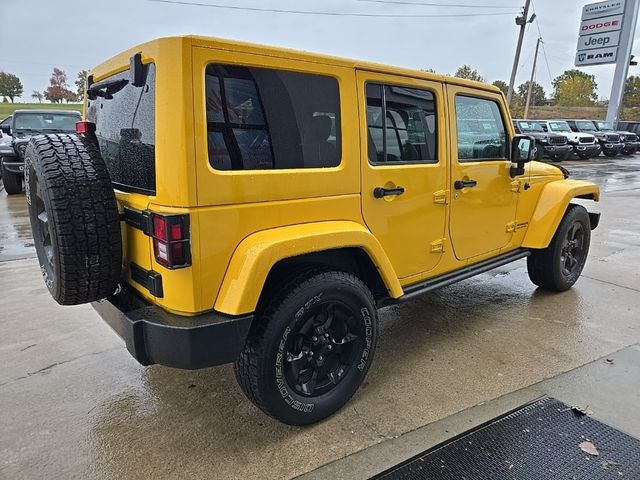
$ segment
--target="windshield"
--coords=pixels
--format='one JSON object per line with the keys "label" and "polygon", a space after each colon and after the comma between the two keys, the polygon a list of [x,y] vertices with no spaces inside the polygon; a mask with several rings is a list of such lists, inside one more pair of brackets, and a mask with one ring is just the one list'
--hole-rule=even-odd
{"label": "windshield", "polygon": [[578,121],[576,122],[577,128],[581,131],[598,131],[592,121]]}
{"label": "windshield", "polygon": [[612,131],[614,130],[612,124],[609,122],[596,122],[599,130],[604,131]]}
{"label": "windshield", "polygon": [[544,131],[542,127],[538,122],[524,121],[520,121],[518,122],[517,122],[519,127],[521,131],[526,132],[537,132],[544,133]]}
{"label": "windshield", "polygon": [[81,119],[80,114],[71,114],[67,113],[63,114],[39,113],[21,113],[14,116],[14,129],[17,131],[35,131],[42,132],[46,131],[65,132],[75,132],[75,124]]}
{"label": "windshield", "polygon": [[566,122],[548,122],[548,126],[551,131],[558,132],[571,132],[571,130],[569,126]]}

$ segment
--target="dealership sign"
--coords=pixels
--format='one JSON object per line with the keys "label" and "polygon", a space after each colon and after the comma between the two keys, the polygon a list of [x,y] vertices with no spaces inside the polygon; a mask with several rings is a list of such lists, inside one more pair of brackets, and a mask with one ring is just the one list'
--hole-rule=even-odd
{"label": "dealership sign", "polygon": [[623,25],[625,6],[625,0],[609,0],[583,6],[574,66],[583,66],[616,63]]}
{"label": "dealership sign", "polygon": [[624,0],[613,0],[609,1],[604,1],[592,4],[586,5],[583,8],[581,20],[585,20],[597,18],[605,16],[623,14],[624,10],[625,2]]}
{"label": "dealership sign", "polygon": [[575,59],[575,66],[595,65],[602,64],[615,63],[617,56],[617,47],[609,47],[583,51],[577,51]]}

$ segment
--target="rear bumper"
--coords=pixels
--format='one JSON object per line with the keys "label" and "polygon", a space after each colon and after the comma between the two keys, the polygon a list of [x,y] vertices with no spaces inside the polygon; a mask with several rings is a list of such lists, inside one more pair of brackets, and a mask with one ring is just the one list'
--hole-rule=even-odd
{"label": "rear bumper", "polygon": [[92,306],[99,314],[125,342],[128,351],[142,365],[160,364],[180,369],[198,369],[235,361],[243,349],[250,327],[253,315],[236,317],[214,312],[189,317],[172,314],[147,303],[129,289],[124,289],[120,293],[100,302],[93,302]]}

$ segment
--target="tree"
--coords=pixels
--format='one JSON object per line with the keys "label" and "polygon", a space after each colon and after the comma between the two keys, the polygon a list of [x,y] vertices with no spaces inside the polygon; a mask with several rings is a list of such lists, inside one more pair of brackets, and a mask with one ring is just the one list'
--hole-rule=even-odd
{"label": "tree", "polygon": [[[534,105],[541,106],[545,101],[546,95],[542,86],[534,81],[532,84],[532,89],[531,96],[530,105]],[[518,86],[517,91],[519,96],[526,102],[527,94],[530,81],[528,81]]]}
{"label": "tree", "polygon": [[640,76],[631,76],[626,79],[625,83],[623,99],[622,103],[623,107],[640,107]]}
{"label": "tree", "polygon": [[32,93],[31,97],[34,99],[38,100],[39,103],[41,103],[44,98],[44,97],[43,93],[36,90],[35,89]]}
{"label": "tree", "polygon": [[493,82],[492,85],[498,87],[503,93],[506,96],[508,92],[508,84],[505,82],[501,80],[497,80]]}
{"label": "tree", "polygon": [[457,69],[454,75],[455,77],[484,82],[485,78],[476,70],[471,68],[469,65],[465,64]]}
{"label": "tree", "polygon": [[572,69],[565,72],[553,80],[554,94],[555,103],[560,106],[592,106],[597,99],[597,86],[594,75],[589,75],[577,69]]}
{"label": "tree", "polygon": [[14,101],[14,97],[20,97],[23,92],[23,86],[20,80],[16,75],[9,73],[4,72],[0,72],[0,96],[6,97],[10,98],[12,104]]}
{"label": "tree", "polygon": [[75,79],[75,84],[77,88],[77,97],[80,101],[84,96],[87,80],[88,73],[87,70],[82,70],[78,73],[76,81]]}
{"label": "tree", "polygon": [[59,103],[65,100],[68,102],[77,98],[76,94],[68,89],[67,78],[66,73],[62,70],[54,67],[50,81],[50,85],[44,93],[46,99],[54,103]]}

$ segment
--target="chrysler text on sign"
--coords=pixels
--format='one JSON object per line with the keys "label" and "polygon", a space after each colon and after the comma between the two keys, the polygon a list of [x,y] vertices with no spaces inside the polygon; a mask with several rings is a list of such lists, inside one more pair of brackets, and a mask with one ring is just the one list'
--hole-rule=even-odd
{"label": "chrysler text on sign", "polygon": [[597,18],[605,16],[623,14],[625,2],[624,0],[610,0],[587,5],[583,6],[582,16],[582,20],[585,20]]}

